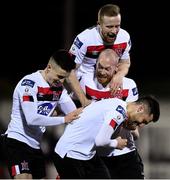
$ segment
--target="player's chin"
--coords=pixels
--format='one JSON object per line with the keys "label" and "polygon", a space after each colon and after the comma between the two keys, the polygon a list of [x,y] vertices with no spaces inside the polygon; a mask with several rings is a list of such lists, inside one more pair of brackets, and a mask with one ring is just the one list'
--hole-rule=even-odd
{"label": "player's chin", "polygon": [[102,84],[106,83],[107,79],[108,78],[102,78],[98,77],[98,81],[101,85]]}
{"label": "player's chin", "polygon": [[108,43],[113,43],[115,40],[115,38],[108,37],[107,40]]}

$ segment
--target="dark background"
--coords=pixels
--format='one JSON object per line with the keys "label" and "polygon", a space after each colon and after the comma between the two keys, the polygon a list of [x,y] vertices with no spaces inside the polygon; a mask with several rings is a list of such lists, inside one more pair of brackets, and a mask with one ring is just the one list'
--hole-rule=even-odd
{"label": "dark background", "polygon": [[131,57],[132,64],[128,76],[132,78],[137,82],[139,89],[149,92],[164,95],[169,95],[170,78],[169,63],[170,46],[169,29],[169,10],[168,2],[164,1],[152,2],[144,0],[140,1],[128,0],[84,0],[71,0],[41,1],[5,1],[0,3],[1,19],[1,66],[0,74],[1,86],[6,87],[14,87],[18,81],[23,76],[36,70],[44,68],[52,52],[59,48],[69,48],[75,36],[86,28],[96,24],[98,8],[107,3],[114,3],[119,5],[121,9],[122,19],[121,27],[125,29],[130,33],[132,42]]}

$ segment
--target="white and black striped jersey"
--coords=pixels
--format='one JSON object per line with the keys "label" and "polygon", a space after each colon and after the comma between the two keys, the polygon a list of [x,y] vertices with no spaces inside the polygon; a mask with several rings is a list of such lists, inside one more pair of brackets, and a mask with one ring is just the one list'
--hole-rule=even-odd
{"label": "white and black striped jersey", "polygon": [[74,55],[75,57],[75,62],[80,65],[79,69],[77,71],[77,76],[80,77],[82,76],[82,73],[92,72],[94,71],[94,67],[96,63],[96,59],[98,58],[99,53],[103,50],[107,48],[110,48],[117,52],[118,56],[123,60],[129,59],[129,52],[131,47],[131,43],[130,36],[128,32],[122,29],[120,29],[118,33],[115,41],[113,45],[105,45],[100,35],[98,25],[93,27],[85,30],[79,34],[78,34],[73,43],[70,49],[70,53]]}
{"label": "white and black striped jersey", "polygon": [[[87,97],[95,101],[102,99],[103,99],[114,97],[111,94],[109,86],[105,87],[104,87],[98,82],[96,77],[94,75],[90,74],[85,74],[82,78],[80,82],[80,84]],[[121,150],[117,149],[112,149],[112,151],[105,149],[100,148],[99,151],[102,156],[115,156],[125,154],[134,150],[136,146],[132,135],[130,131],[126,129],[122,128],[120,130],[119,128],[115,134],[114,132],[114,138],[118,137],[116,136],[121,136],[122,138],[126,138],[128,141],[128,146]],[[118,90],[114,96],[115,97],[125,100],[127,102],[132,102],[137,100],[138,98],[138,90],[135,81],[129,78],[125,77],[123,79],[123,88],[122,90]]]}
{"label": "white and black striped jersey", "polygon": [[110,147],[113,149],[115,147],[112,142],[116,140],[110,139],[115,130],[127,119],[126,110],[126,102],[121,100],[117,98],[111,98],[109,99],[103,99],[99,101],[95,101],[83,109],[83,111],[80,115],[80,118],[68,124],[63,134],[60,138],[55,148],[55,152],[63,158],[65,156],[76,159],[82,160],[86,160],[91,159],[95,155],[96,151],[96,137],[100,134],[102,141],[106,143]]}
{"label": "white and black striped jersey", "polygon": [[54,87],[50,87],[48,83],[44,79],[39,70],[36,72],[26,76],[20,80],[16,87],[14,91],[13,98],[13,103],[12,108],[11,119],[7,129],[6,134],[8,134],[8,137],[16,139],[25,143],[34,148],[39,149],[40,147],[40,142],[42,135],[45,131],[45,126],[49,126],[56,125],[64,123],[64,117],[51,117],[51,115],[56,107],[56,106],[60,106],[61,110],[66,114],[76,108],[72,100],[67,93],[67,92],[63,87],[61,83],[60,83]]}

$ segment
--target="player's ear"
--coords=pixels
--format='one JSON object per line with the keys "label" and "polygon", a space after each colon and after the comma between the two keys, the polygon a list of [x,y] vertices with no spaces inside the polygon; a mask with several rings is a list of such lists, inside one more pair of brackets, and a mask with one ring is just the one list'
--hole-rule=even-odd
{"label": "player's ear", "polygon": [[52,64],[50,63],[48,63],[46,69],[47,73],[48,72],[52,69]]}
{"label": "player's ear", "polygon": [[137,111],[137,112],[141,112],[144,111],[144,106],[143,105],[139,105]]}

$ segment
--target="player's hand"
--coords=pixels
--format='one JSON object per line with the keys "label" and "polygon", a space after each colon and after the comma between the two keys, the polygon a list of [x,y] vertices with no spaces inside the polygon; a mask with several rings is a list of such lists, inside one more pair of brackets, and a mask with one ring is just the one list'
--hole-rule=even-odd
{"label": "player's hand", "polygon": [[118,143],[117,142],[117,147],[115,148],[120,149],[122,149],[127,146],[127,139],[122,139],[120,136],[116,138],[116,139]]}
{"label": "player's hand", "polygon": [[65,123],[69,123],[76,119],[77,119],[81,116],[78,116],[82,113],[83,107],[79,108],[69,113],[65,116]]}
{"label": "player's hand", "polygon": [[115,74],[111,81],[109,85],[110,87],[111,95],[114,96],[116,94],[117,90],[122,90],[123,86],[123,76],[118,74]]}

